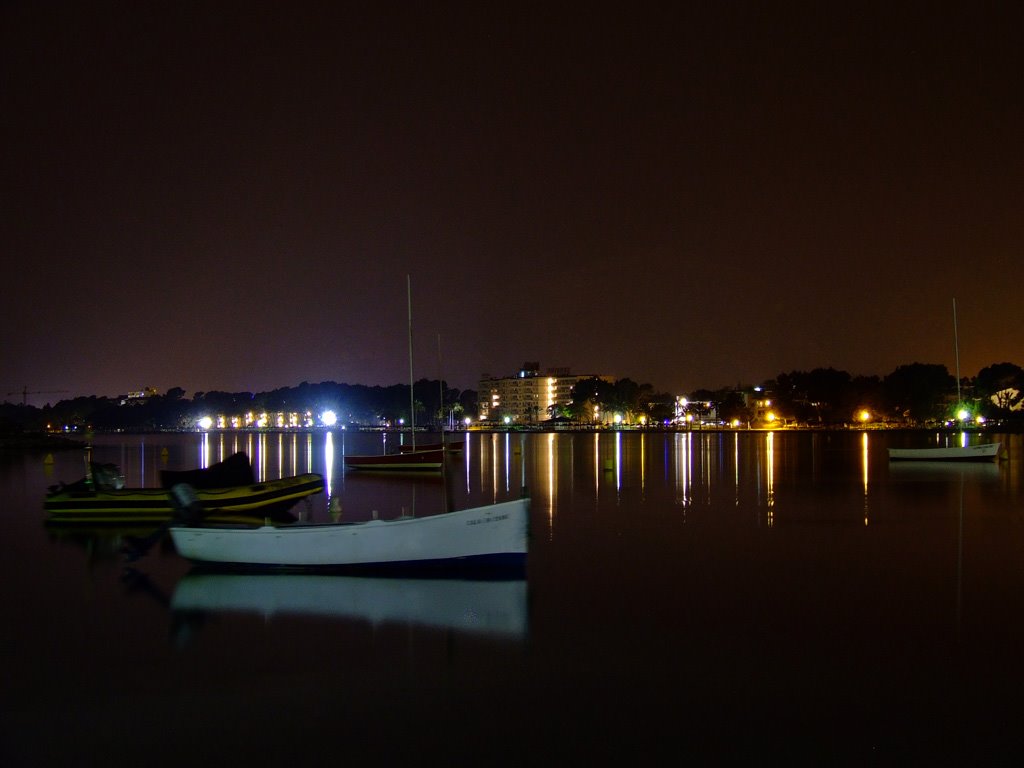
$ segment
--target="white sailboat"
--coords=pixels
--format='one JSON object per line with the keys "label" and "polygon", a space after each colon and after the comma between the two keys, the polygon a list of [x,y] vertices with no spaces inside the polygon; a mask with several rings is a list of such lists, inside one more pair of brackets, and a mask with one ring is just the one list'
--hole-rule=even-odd
{"label": "white sailboat", "polygon": [[[964,444],[957,446],[944,446],[913,448],[889,448],[888,452],[890,461],[993,461],[999,458],[1001,450],[1001,442],[994,442],[974,445]],[[955,297],[953,303],[953,317],[957,396],[957,409],[961,406],[961,393],[956,304]]]}

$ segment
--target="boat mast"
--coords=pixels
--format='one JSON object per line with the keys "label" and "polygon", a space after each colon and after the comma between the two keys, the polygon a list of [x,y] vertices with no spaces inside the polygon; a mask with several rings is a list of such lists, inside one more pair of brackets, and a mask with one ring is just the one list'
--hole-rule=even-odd
{"label": "boat mast", "polygon": [[954,336],[956,375],[957,397],[957,414],[961,407],[961,398],[960,367],[958,343],[957,318],[956,307],[956,300],[954,296],[953,301],[953,314]]}
{"label": "boat mast", "polygon": [[415,418],[413,364],[412,320],[411,295],[411,278],[407,273],[408,328],[409,364],[410,398],[410,423],[412,438],[412,447],[415,452]]}
{"label": "boat mast", "polygon": [[444,392],[445,390],[441,352],[441,336],[439,332],[437,335],[438,357],[438,361],[439,393],[440,397],[439,404],[439,425],[442,438],[442,443],[444,443],[445,425]]}

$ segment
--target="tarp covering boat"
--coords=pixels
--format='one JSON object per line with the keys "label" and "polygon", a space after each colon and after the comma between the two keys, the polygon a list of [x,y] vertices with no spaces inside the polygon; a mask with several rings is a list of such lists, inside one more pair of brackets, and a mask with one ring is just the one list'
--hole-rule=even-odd
{"label": "tarp covering boat", "polygon": [[188,470],[164,470],[160,472],[161,487],[169,489],[178,484],[185,483],[196,489],[204,489],[221,488],[254,484],[256,480],[248,455],[243,452],[238,452],[221,461],[207,467]]}

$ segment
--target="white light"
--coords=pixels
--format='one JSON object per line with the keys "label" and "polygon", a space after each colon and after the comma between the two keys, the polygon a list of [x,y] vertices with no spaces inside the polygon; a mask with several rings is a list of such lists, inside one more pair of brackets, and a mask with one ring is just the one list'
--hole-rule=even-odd
{"label": "white light", "polygon": [[327,426],[332,426],[336,424],[337,420],[337,416],[335,412],[331,410],[327,410],[323,412],[321,417],[322,423]]}
{"label": "white light", "polygon": [[208,430],[212,427],[213,422],[212,418],[208,416],[204,416],[198,420],[197,425],[203,430]]}

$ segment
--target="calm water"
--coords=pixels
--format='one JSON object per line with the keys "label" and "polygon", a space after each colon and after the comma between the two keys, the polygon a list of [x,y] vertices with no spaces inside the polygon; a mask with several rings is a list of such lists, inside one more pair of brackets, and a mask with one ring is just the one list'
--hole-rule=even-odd
{"label": "calm water", "polygon": [[[0,562],[3,660],[0,765],[211,763],[216,760],[339,765],[350,759],[551,764],[568,758],[627,765],[663,759],[794,756],[833,762],[878,763],[962,757],[976,763],[1024,752],[1024,526],[1023,435],[1002,437],[1010,457],[998,465],[948,466],[888,465],[885,446],[936,438],[922,434],[472,434],[443,482],[436,478],[366,477],[342,471],[342,455],[381,449],[382,435],[324,434],[102,436],[95,439],[94,459],[120,464],[130,485],[157,485],[160,468],[187,469],[244,449],[265,480],[306,471],[323,472],[346,520],[419,514],[516,497],[524,486],[532,498],[528,578],[504,582],[362,579],[347,576],[199,576],[166,545],[129,566],[118,553],[118,531],[47,530],[41,502],[48,485],[82,476],[83,453],[0,455],[0,529],[9,552]],[[314,522],[332,519],[326,493],[295,510]]]}

